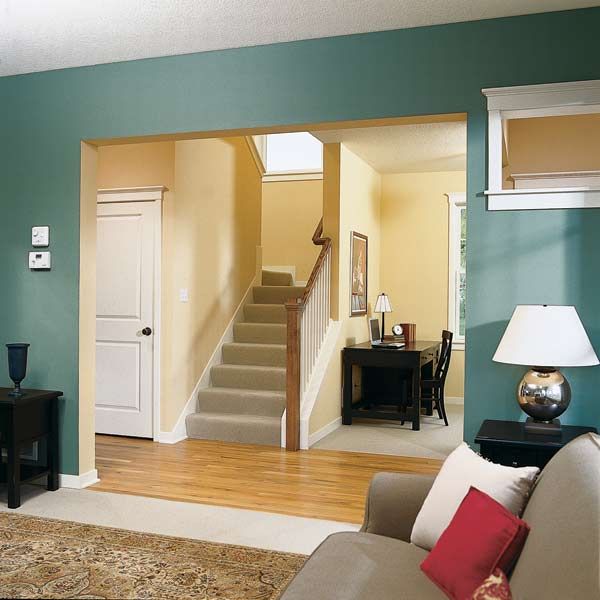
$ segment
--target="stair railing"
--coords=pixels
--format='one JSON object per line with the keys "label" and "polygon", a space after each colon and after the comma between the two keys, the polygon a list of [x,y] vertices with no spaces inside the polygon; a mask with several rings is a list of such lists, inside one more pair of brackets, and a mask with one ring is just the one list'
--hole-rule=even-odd
{"label": "stair railing", "polygon": [[323,237],[323,220],[321,219],[312,238],[313,244],[323,246],[312,271],[303,294],[300,298],[293,299],[286,302],[287,322],[287,347],[286,414],[286,449],[295,451],[300,449],[300,419],[301,401],[310,381],[321,347],[325,339],[330,319],[331,238]]}

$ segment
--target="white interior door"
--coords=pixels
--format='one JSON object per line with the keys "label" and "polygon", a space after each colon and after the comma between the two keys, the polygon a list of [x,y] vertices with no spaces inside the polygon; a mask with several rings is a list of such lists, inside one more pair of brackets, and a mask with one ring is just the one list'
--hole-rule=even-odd
{"label": "white interior door", "polygon": [[124,202],[120,203],[98,203],[97,208],[97,305],[96,328],[96,432],[101,433],[151,438],[153,434],[153,390],[155,263],[155,236],[160,234],[160,208],[158,202]]}

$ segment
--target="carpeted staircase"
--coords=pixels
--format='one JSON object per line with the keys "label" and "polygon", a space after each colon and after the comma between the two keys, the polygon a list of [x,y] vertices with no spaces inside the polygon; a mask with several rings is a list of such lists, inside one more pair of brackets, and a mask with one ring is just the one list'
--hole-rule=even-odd
{"label": "carpeted staircase", "polygon": [[222,352],[223,363],[211,369],[211,387],[201,390],[198,395],[197,412],[188,416],[186,422],[188,437],[193,438],[279,446],[281,441],[281,418],[285,408],[286,364],[286,314],[284,303],[287,299],[299,297],[305,288],[293,286],[292,274],[267,271],[262,272],[262,285],[253,288],[253,302],[244,306],[244,321],[234,324],[234,341],[223,345]]}

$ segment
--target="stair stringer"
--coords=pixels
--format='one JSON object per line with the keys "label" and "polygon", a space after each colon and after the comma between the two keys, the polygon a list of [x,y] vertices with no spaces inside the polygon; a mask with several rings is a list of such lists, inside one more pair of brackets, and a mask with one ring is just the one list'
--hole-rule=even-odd
{"label": "stair stringer", "polygon": [[247,290],[214,350],[181,413],[175,426],[172,431],[160,431],[157,441],[161,443],[166,443],[173,444],[187,438],[186,419],[187,416],[196,412],[198,392],[202,389],[210,387],[210,379],[212,367],[222,364],[222,349],[225,344],[233,342],[234,338],[234,325],[244,320],[244,307],[252,301],[253,295],[253,288],[261,283],[258,275],[251,281]]}
{"label": "stair stringer", "polygon": [[[341,328],[341,322],[330,320],[326,335],[318,355],[308,386],[301,399],[300,414],[300,449],[309,449],[309,421],[324,379],[327,368],[337,349],[338,345],[338,340]],[[285,448],[286,440],[286,411],[282,414],[281,433],[281,446]],[[340,402],[340,413],[341,411],[341,400]]]}

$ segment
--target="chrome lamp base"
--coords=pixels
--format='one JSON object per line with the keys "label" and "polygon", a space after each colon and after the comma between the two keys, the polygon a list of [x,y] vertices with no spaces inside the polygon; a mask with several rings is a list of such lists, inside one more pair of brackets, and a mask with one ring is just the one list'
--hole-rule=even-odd
{"label": "chrome lamp base", "polygon": [[529,417],[525,424],[525,431],[532,434],[553,435],[561,435],[560,422],[557,418],[568,408],[571,398],[571,391],[569,383],[561,372],[554,368],[536,366],[527,372],[519,384],[517,392],[517,397],[520,407]]}

